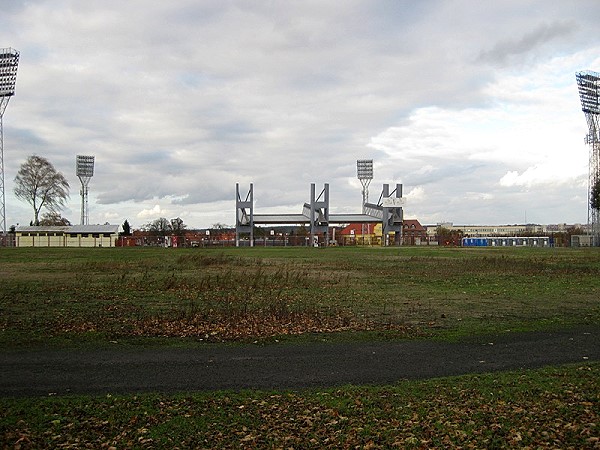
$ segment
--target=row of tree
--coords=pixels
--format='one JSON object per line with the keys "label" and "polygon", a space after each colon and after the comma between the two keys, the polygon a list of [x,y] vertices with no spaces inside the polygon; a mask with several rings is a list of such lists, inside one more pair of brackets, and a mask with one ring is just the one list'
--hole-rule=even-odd
{"label": "row of tree", "polygon": [[143,226],[143,230],[149,232],[154,235],[161,236],[173,235],[180,236],[184,235],[184,233],[187,227],[184,223],[182,219],[178,217],[174,219],[169,220],[163,217],[161,217]]}

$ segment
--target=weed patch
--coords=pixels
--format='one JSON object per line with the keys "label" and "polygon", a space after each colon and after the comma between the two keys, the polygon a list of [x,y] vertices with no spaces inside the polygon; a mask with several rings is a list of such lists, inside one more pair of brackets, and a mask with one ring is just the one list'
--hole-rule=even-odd
{"label": "weed patch", "polygon": [[522,249],[334,248],[321,251],[308,248],[267,249],[224,249],[220,250],[144,248],[82,249],[6,249],[0,253],[3,275],[3,288],[0,294],[0,344],[10,347],[26,345],[28,339],[51,340],[64,335],[97,334],[99,340],[163,336],[219,340],[229,340],[343,331],[383,331],[392,329],[426,331],[433,335],[485,333],[507,328],[534,329],[554,323],[571,325],[600,323],[600,254],[594,249]]}
{"label": "weed patch", "polygon": [[0,399],[0,446],[6,448],[280,448],[598,448],[600,432],[600,364],[594,363],[528,371],[465,376],[376,387],[352,386],[322,390],[272,392],[256,391],[203,393],[166,396],[154,394],[94,397],[66,397],[34,399]]}

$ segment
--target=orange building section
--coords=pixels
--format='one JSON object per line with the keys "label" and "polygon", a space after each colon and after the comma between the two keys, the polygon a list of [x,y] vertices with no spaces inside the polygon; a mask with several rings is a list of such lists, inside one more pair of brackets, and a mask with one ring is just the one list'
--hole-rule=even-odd
{"label": "orange building section", "polygon": [[[379,223],[375,224],[371,223],[351,223],[339,232],[339,239],[342,240],[341,245],[381,245],[382,241],[382,225]],[[426,228],[422,226],[418,220],[403,220],[402,245],[426,245],[427,241],[427,237]]]}

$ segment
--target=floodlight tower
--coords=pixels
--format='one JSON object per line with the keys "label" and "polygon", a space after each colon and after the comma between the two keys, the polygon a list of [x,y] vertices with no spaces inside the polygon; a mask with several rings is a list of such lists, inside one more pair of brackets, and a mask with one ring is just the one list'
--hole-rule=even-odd
{"label": "floodlight tower", "polygon": [[81,182],[81,188],[80,192],[82,201],[81,206],[81,225],[87,225],[89,220],[88,209],[88,185],[90,180],[93,175],[94,167],[94,156],[89,156],[77,155],[76,162],[76,174]]}
{"label": "floodlight tower", "polygon": [[592,207],[592,193],[598,189],[598,183],[600,183],[600,128],[599,124],[600,108],[599,100],[600,78],[600,74],[596,72],[588,71],[577,72],[576,77],[582,108],[585,115],[588,127],[588,133],[585,138],[585,142],[589,147],[590,151],[589,162],[588,205],[588,223],[589,231],[592,236],[594,241],[593,245],[600,246],[600,209]]}
{"label": "floodlight tower", "polygon": [[5,197],[4,157],[3,140],[3,115],[10,99],[15,93],[16,78],[19,59],[19,52],[11,48],[1,48],[0,51],[0,173],[1,209],[1,223],[2,235],[6,235],[6,220]]}
{"label": "floodlight tower", "polygon": [[365,205],[368,201],[368,188],[370,183],[373,178],[373,160],[371,159],[369,160],[357,160],[357,176],[360,181],[363,188],[362,193],[362,209],[363,215],[365,212]]}

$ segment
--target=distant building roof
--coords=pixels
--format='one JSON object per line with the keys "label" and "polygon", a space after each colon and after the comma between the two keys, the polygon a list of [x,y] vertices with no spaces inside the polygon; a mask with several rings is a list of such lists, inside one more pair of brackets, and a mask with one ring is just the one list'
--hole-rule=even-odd
{"label": "distant building roof", "polygon": [[407,219],[403,220],[403,227],[406,228],[418,231],[426,231],[425,227],[422,226],[418,220],[410,219]]}
{"label": "distant building roof", "polygon": [[15,232],[26,232],[30,233],[41,232],[60,232],[68,234],[103,233],[103,234],[107,233],[114,234],[118,233],[119,225],[108,225],[84,225],[62,226],[20,226],[16,228]]}

